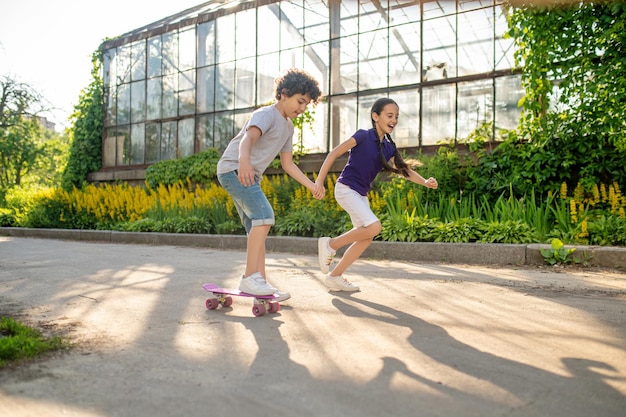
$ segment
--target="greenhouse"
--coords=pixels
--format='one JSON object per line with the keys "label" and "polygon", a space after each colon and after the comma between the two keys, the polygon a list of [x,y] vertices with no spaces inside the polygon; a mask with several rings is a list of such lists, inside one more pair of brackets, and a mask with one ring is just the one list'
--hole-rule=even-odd
{"label": "greenhouse", "polygon": [[299,131],[296,145],[306,153],[324,153],[350,136],[357,128],[370,126],[369,106],[380,96],[390,96],[400,104],[400,123],[394,134],[395,141],[401,148],[420,148],[444,142],[460,142],[476,129],[488,127],[496,141],[496,130],[513,128],[518,124],[520,112],[517,103],[523,95],[519,75],[513,71],[513,42],[503,36],[507,30],[506,9],[501,1],[338,1],[334,0],[248,1],[215,0],[204,3],[102,43],[105,114],[103,140],[103,169],[110,172],[144,168],[158,161],[184,157],[211,148],[223,149],[254,109],[273,100],[274,79],[291,67],[303,68],[319,80],[324,96],[322,102],[312,108],[313,121]]}

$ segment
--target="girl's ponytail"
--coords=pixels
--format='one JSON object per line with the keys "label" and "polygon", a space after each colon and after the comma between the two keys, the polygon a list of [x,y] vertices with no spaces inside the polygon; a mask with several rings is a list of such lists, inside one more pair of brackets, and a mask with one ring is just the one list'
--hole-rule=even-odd
{"label": "girl's ponytail", "polygon": [[[397,174],[401,174],[406,177],[409,177],[409,167],[400,154],[395,143],[389,134],[385,133],[385,136],[389,142],[394,146],[394,161],[395,167],[391,166],[384,156],[382,145],[382,141],[378,140],[379,152],[381,163],[382,161],[383,170]],[[377,100],[372,107],[371,112],[379,115],[387,104],[393,104],[398,106],[395,101],[389,98],[382,98]],[[371,121],[375,132],[376,132],[376,124],[372,117]]]}

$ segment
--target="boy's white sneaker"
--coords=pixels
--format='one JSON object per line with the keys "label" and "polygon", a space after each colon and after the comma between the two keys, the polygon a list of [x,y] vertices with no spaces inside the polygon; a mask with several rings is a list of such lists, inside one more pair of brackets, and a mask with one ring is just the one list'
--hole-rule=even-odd
{"label": "boy's white sneaker", "polygon": [[326,275],[329,271],[331,263],[336,253],[329,247],[330,237],[320,237],[318,240],[318,257],[320,269]]}
{"label": "boy's white sneaker", "polygon": [[342,276],[338,276],[334,277],[329,274],[327,274],[324,281],[325,285],[332,291],[359,291],[359,287],[353,284]]}
{"label": "boy's white sneaker", "polygon": [[242,276],[241,282],[240,283],[239,290],[246,293],[254,295],[271,295],[275,293],[276,289],[269,285],[267,283],[260,273],[256,272],[247,277]]}
{"label": "boy's white sneaker", "polygon": [[275,290],[274,295],[277,296],[279,297],[273,301],[281,302],[285,301],[291,298],[291,297],[290,293],[277,290]]}

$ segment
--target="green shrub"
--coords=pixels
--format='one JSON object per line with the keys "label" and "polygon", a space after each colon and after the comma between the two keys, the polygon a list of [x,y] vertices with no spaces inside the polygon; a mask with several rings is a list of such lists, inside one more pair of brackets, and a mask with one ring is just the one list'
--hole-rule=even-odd
{"label": "green shrub", "polygon": [[180,182],[184,183],[189,179],[192,183],[197,184],[207,185],[214,181],[220,154],[218,150],[213,148],[209,148],[199,153],[183,158],[170,160],[164,160],[156,163],[147,168],[146,173],[146,182],[150,188],[154,189],[161,185],[171,186]]}

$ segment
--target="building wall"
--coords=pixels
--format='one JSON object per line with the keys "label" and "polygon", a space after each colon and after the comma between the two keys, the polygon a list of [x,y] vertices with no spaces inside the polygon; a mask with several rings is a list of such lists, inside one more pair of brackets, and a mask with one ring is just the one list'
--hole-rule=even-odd
{"label": "building wall", "polygon": [[325,96],[324,101],[314,108],[315,122],[296,135],[295,142],[308,153],[324,153],[350,136],[357,129],[371,126],[369,110],[376,98],[389,95],[399,103],[401,118],[393,138],[400,147],[423,147],[446,141],[461,141],[477,128],[488,126],[495,134],[499,128],[515,128],[519,118],[517,103],[522,94],[519,77],[513,73],[513,44],[502,36],[507,29],[504,9],[499,1],[331,1],[311,0],[273,1],[239,1],[235,7],[229,7],[229,2],[207,2],[186,14],[177,15],[103,44],[106,107],[102,179],[114,171],[129,170],[140,172],[154,162],[187,156],[211,147],[223,150],[255,108],[273,101],[274,78],[292,67],[304,68],[318,79]]}

